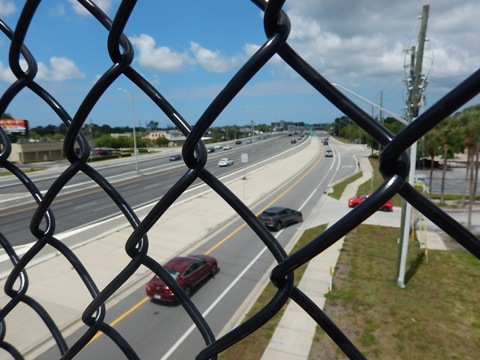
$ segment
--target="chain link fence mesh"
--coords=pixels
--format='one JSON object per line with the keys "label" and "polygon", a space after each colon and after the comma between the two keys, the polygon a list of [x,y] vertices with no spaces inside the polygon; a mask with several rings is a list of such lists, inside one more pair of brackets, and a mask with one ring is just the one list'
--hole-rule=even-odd
{"label": "chain link fence mesh", "polygon": [[[132,45],[124,34],[130,16],[136,6],[136,1],[122,1],[113,19],[109,18],[93,1],[78,0],[108,33],[108,53],[112,62],[111,66],[95,83],[74,114],[69,114],[53,95],[37,83],[38,64],[24,41],[41,1],[26,1],[14,31],[1,19],[0,28],[10,42],[9,65],[17,80],[9,86],[0,99],[0,110],[3,114],[16,96],[24,91],[34,92],[57,116],[68,128],[64,141],[64,153],[70,165],[54,182],[46,193],[42,194],[27,174],[9,160],[11,141],[0,127],[0,165],[15,176],[36,202],[37,206],[31,219],[30,230],[37,240],[32,248],[21,257],[17,256],[8,239],[0,234],[1,245],[13,264],[13,268],[6,281],[4,291],[11,299],[0,311],[1,326],[0,347],[16,359],[23,359],[22,354],[4,339],[7,332],[6,321],[10,312],[20,304],[30,307],[47,326],[63,359],[70,359],[80,352],[97,333],[102,332],[130,359],[139,358],[130,345],[106,320],[106,303],[140,266],[146,267],[162,278],[176,293],[182,306],[198,328],[205,342],[205,348],[198,354],[197,359],[216,358],[219,353],[253,333],[275,315],[291,298],[318,323],[349,358],[362,358],[362,354],[347,337],[310,298],[293,285],[293,272],[336,242],[360,224],[397,193],[479,259],[480,245],[478,239],[464,227],[432,203],[408,183],[410,165],[407,153],[410,146],[479,93],[480,87],[480,70],[474,73],[395,136],[377,121],[354,104],[294,51],[288,42],[290,27],[289,17],[282,10],[285,1],[271,1],[252,0],[253,4],[264,12],[265,43],[241,68],[218,94],[194,125],[189,124],[167,99],[132,66],[134,55]],[[384,147],[378,164],[385,181],[374,192],[371,197],[298,251],[288,256],[282,247],[257,219],[253,212],[218,179],[205,168],[207,152],[201,138],[240,91],[263,67],[276,54],[313,88],[368,133]],[[164,269],[148,252],[148,232],[188,187],[199,178],[222,197],[245,221],[271,252],[277,262],[270,279],[277,289],[276,295],[255,315],[222,337],[216,338],[207,322],[196,307]],[[91,148],[81,130],[93,108],[113,82],[121,76],[127,78],[155,104],[187,138],[181,152],[188,169],[168,191],[141,222],[131,207],[105,178],[88,163]],[[99,289],[86,268],[70,248],[55,236],[56,223],[52,203],[73,177],[82,172],[93,180],[116,205],[134,230],[123,245],[130,261],[104,289]],[[68,346],[63,334],[42,305],[29,295],[27,267],[45,247],[55,248],[71,265],[92,297],[91,301],[81,317],[88,330],[73,344]],[[27,66],[21,64],[23,58]]]}

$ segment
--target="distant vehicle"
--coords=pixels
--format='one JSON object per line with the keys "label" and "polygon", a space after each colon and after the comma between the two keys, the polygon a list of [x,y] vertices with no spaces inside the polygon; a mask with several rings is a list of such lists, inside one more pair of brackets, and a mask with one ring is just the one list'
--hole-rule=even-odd
{"label": "distant vehicle", "polygon": [[214,149],[220,149],[223,147],[220,145],[216,145],[215,144]]}
{"label": "distant vehicle", "polygon": [[328,138],[324,139],[323,140],[323,145],[328,145]]}
{"label": "distant vehicle", "polygon": [[[215,258],[205,255],[191,255],[184,257],[175,257],[169,261],[163,266],[172,277],[179,285],[183,289],[187,296],[191,296],[194,289],[197,286],[205,279],[210,276],[214,276],[219,271],[217,261]],[[159,300],[169,302],[174,302],[178,300],[172,290],[156,274],[146,285],[146,295],[155,300]]]}
{"label": "distant vehicle", "polygon": [[331,150],[326,150],[325,155],[325,157],[333,157],[333,151]]}
{"label": "distant vehicle", "polygon": [[209,147],[211,148],[207,148],[207,153],[211,153],[215,152],[215,148],[213,147]]}
{"label": "distant vehicle", "polygon": [[105,149],[95,149],[95,155],[99,155],[103,156],[107,155],[111,155],[111,150]]}
{"label": "distant vehicle", "polygon": [[242,144],[242,141],[241,140],[237,140],[235,143],[235,144],[239,145],[237,144]]}
{"label": "distant vehicle", "polygon": [[224,147],[223,145],[223,150],[228,150],[232,148],[230,145],[225,145]]}
{"label": "distant vehicle", "polygon": [[171,156],[169,159],[169,161],[177,161],[182,159],[182,156],[179,154],[178,154]]}
{"label": "distant vehicle", "polygon": [[283,207],[277,206],[273,206],[263,211],[257,218],[268,228],[274,229],[275,231],[279,231],[285,226],[295,223],[302,223],[303,219],[302,213],[299,211]]}
{"label": "distant vehicle", "polygon": [[252,143],[252,140],[247,140],[246,143],[248,144]]}
{"label": "distant vehicle", "polygon": [[296,144],[297,143],[296,139],[292,139],[291,142],[291,144]]}
{"label": "distant vehicle", "polygon": [[234,161],[232,159],[226,158],[221,158],[218,163],[218,166],[223,167],[230,166],[234,164]]}
{"label": "distant vehicle", "polygon": [[[357,206],[367,199],[371,194],[369,193],[353,197],[348,200],[348,205],[351,209]],[[393,211],[393,206],[392,202],[389,200],[379,209],[382,211],[386,211],[390,212]]]}

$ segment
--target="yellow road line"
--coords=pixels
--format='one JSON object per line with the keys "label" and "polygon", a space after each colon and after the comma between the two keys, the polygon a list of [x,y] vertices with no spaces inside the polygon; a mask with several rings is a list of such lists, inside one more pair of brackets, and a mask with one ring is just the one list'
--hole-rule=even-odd
{"label": "yellow road line", "polygon": [[[257,213],[256,215],[260,214],[264,209],[270,207],[287,193],[295,186],[307,176],[318,164],[322,160],[319,158],[311,168],[303,175],[298,179],[290,186],[280,194],[276,197]],[[112,322],[109,325],[113,327],[122,320],[150,299],[149,297],[146,297],[143,299]],[[204,253],[207,255],[211,253],[221,245],[246,226],[248,224],[244,223],[238,227],[212,247]],[[100,332],[93,337],[89,343],[91,343],[104,334]]]}

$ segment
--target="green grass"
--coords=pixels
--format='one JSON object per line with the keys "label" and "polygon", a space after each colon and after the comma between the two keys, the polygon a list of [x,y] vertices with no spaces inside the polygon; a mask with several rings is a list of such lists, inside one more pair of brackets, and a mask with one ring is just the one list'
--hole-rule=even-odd
{"label": "green grass", "polygon": [[363,176],[363,172],[357,172],[357,173],[353,175],[347,179],[335,185],[332,189],[333,191],[328,194],[330,196],[335,199],[339,200],[343,193],[347,185]]}
{"label": "green grass", "polygon": [[[368,359],[476,359],[480,350],[480,289],[478,285],[480,278],[480,261],[464,250],[446,251],[428,250],[428,260],[413,242],[409,248],[407,267],[406,287],[402,289],[396,285],[398,248],[397,241],[399,229],[379,226],[361,225],[347,236],[334,274],[332,291],[328,294],[324,310]],[[326,334],[318,327],[309,358],[345,359],[344,355]]]}
{"label": "green grass", "polygon": [[[288,304],[288,302],[279,313],[278,313],[263,326],[254,333],[220,354],[218,359],[227,360],[235,360],[240,359],[245,360],[254,359],[256,360],[261,358]],[[266,305],[272,298],[276,292],[277,288],[269,282],[255,304],[246,316],[245,320],[251,317]],[[306,230],[296,244],[292,250],[293,253],[312,240],[326,229],[326,225],[320,225],[320,226]],[[294,283],[296,287],[306,269],[307,265],[304,265],[296,270]]]}
{"label": "green grass", "polygon": [[[477,285],[480,280],[480,261],[464,250],[437,251],[431,250],[427,252],[419,249],[415,242],[410,242],[406,275],[406,287],[402,289],[396,284],[397,272],[399,229],[372,225],[361,225],[348,234],[335,269],[332,291],[326,295],[325,312],[353,342],[368,359],[436,359],[440,358],[463,359],[477,359],[480,348],[480,289]],[[283,309],[264,326],[220,355],[219,359],[260,359],[267,346],[283,314]],[[317,328],[309,359],[345,359],[345,356],[321,328]],[[383,180],[378,171],[378,160],[370,158],[375,176],[359,188],[358,194],[375,189]],[[247,316],[249,318],[263,307],[272,297],[277,288],[269,284]],[[324,231],[325,224],[318,228],[308,229],[296,245],[293,252]],[[347,184],[361,177],[360,172],[336,186],[330,196],[339,199]],[[295,282],[297,285],[305,269],[305,265],[295,271]],[[401,197],[393,200],[395,206],[401,205]]]}

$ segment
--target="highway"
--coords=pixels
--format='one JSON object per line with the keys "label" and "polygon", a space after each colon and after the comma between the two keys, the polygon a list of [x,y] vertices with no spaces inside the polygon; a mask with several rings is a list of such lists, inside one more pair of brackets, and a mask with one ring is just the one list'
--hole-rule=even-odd
{"label": "highway", "polygon": [[[183,161],[169,161],[170,154],[138,156],[138,166],[139,174],[136,173],[133,159],[120,159],[113,161],[109,161],[105,164],[93,163],[100,174],[113,184],[117,190],[131,207],[136,208],[158,201],[173,184],[180,179],[187,169]],[[56,222],[55,234],[82,227],[88,224],[119,215],[120,211],[114,203],[104,192],[101,188],[83,173],[78,173],[60,193],[51,206]],[[235,145],[234,141],[230,142],[232,146],[231,150],[217,150],[209,155],[206,168],[216,176],[221,177],[247,166],[241,163],[241,154],[247,153],[249,166],[279,154],[300,144],[294,145],[290,144],[291,137],[284,135],[263,139],[256,139],[250,144]],[[31,219],[37,206],[26,192],[25,188],[11,177],[1,177],[0,182],[0,194],[24,194],[28,202],[18,206],[10,207],[2,206],[0,212],[0,230],[13,246],[25,245],[37,241],[29,229]],[[59,174],[67,167],[68,163],[64,163],[62,167],[56,167],[54,171],[39,172],[29,174],[39,190],[45,193]],[[235,162],[233,166],[220,168],[217,163],[222,156],[232,158]],[[197,180],[192,186],[200,185],[201,181]]]}
{"label": "highway", "polygon": [[[193,294],[192,300],[204,315],[216,336],[223,334],[242,320],[242,314],[252,295],[265,281],[274,262],[273,257],[251,229],[246,226],[243,220],[237,218],[216,231],[197,248],[191,251],[198,253],[208,253],[216,257],[219,263],[220,271],[214,278],[207,281]],[[145,284],[141,282],[136,290],[110,308],[107,314],[107,322],[115,324],[115,328],[128,342],[141,359],[192,359],[206,345],[181,306],[160,304],[145,297]],[[333,149],[335,155],[331,158],[319,157],[313,165],[267,196],[252,209],[256,214],[263,208],[272,204],[282,205],[301,210],[306,222],[309,215],[319,210],[318,205],[320,199],[330,184],[344,178],[356,170],[357,162],[354,153],[349,152],[348,146],[330,144],[328,148]],[[101,335],[80,352],[75,359],[117,359],[125,357],[107,336]],[[302,225],[296,224],[273,234],[284,247],[292,239]],[[58,350],[52,348],[37,359],[58,358]],[[84,327],[67,338],[72,345],[85,330]]]}

